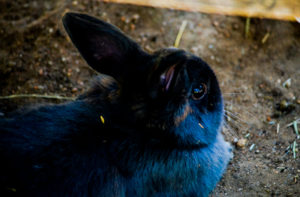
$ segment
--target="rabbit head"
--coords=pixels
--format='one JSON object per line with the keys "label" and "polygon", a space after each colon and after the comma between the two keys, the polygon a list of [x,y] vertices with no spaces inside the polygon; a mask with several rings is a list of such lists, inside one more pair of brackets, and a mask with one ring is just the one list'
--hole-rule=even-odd
{"label": "rabbit head", "polygon": [[67,13],[64,17],[63,22],[69,36],[83,57],[90,66],[97,71],[103,74],[111,76],[118,89],[118,101],[114,109],[115,116],[118,117],[117,123],[112,122],[112,124],[124,124],[128,127],[136,127],[141,128],[138,135],[146,135],[148,139],[159,142],[163,144],[172,145],[179,147],[192,147],[205,146],[215,141],[215,139],[222,123],[223,111],[222,95],[215,75],[211,68],[202,60],[198,57],[180,49],[170,48],[159,50],[153,54],[149,54],[141,49],[138,44],[126,36],[117,28],[107,23],[87,15],[74,13]]}

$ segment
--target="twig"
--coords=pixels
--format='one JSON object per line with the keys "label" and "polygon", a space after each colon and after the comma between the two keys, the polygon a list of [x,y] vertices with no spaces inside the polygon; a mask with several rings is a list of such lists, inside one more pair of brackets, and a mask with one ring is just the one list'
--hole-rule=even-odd
{"label": "twig", "polygon": [[248,38],[249,37],[250,23],[250,19],[252,18],[248,17],[246,19],[245,32],[245,37]]}
{"label": "twig", "polygon": [[252,144],[249,149],[251,151],[254,149],[255,145],[256,144]]}
{"label": "twig", "polygon": [[297,136],[298,139],[299,137],[299,133],[297,123],[295,120],[293,123],[293,127],[295,132]]}
{"label": "twig", "polygon": [[270,34],[268,31],[263,38],[261,42],[262,42],[263,45],[267,40],[269,38]]}
{"label": "twig", "polygon": [[296,144],[297,146],[296,139],[293,144],[293,158],[296,159]]}
{"label": "twig", "polygon": [[17,95],[1,96],[0,95],[0,99],[5,99],[22,98],[43,98],[50,99],[67,100],[75,100],[75,97],[67,97],[56,95],[47,95],[31,94],[17,94]]}
{"label": "twig", "polygon": [[290,123],[285,126],[288,127],[289,127],[294,125],[295,123],[293,122],[297,122],[298,125],[300,122],[300,118],[297,119]]}
{"label": "twig", "polygon": [[232,112],[230,110],[226,109],[225,112],[227,115],[231,116],[231,119],[235,118],[237,121],[238,122],[245,124],[249,126],[252,126],[247,122],[238,117],[238,115],[236,115]]}
{"label": "twig", "polygon": [[27,29],[31,29],[31,28],[40,24],[45,20],[62,11],[70,2],[70,0],[66,0],[68,1],[58,1],[54,9],[48,12],[47,12],[43,15],[37,19],[31,22],[24,27],[19,27],[18,29],[19,31],[23,31]]}
{"label": "twig", "polygon": [[178,47],[180,43],[181,38],[186,27],[187,23],[187,22],[185,19],[182,23],[176,38],[174,45],[174,47],[178,48]]}

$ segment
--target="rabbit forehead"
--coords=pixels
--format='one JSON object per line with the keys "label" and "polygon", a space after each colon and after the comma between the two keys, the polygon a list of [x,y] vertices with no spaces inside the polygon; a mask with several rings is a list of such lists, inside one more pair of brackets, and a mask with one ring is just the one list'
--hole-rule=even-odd
{"label": "rabbit forehead", "polygon": [[[156,54],[156,59],[154,62],[154,69],[157,70],[163,70],[171,66],[176,65],[179,67],[184,66],[186,67],[189,74],[189,76],[196,76],[200,74],[204,73],[203,77],[206,78],[212,77],[215,78],[214,74],[210,66],[199,57],[180,49],[172,48],[168,48],[160,50],[154,54]],[[192,77],[195,78],[197,77]]]}

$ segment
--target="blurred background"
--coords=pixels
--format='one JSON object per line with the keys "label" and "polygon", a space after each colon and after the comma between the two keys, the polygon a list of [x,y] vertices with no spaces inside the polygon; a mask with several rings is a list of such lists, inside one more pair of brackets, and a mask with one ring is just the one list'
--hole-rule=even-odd
{"label": "blurred background", "polygon": [[[97,0],[0,0],[0,117],[17,108],[37,103],[60,103],[85,91],[89,86],[91,78],[98,74],[88,67],[68,38],[62,26],[61,18],[66,11],[83,12],[100,18],[115,25],[135,40],[147,51],[151,53],[160,48],[174,46],[175,40],[179,40],[177,46],[199,56],[211,65],[216,73],[222,89],[226,107],[225,125],[223,131],[228,141],[232,143],[235,148],[234,152],[235,156],[231,163],[227,172],[211,196],[300,196],[300,140],[298,128],[300,121],[300,24],[295,21],[267,19],[251,17],[241,17],[247,16],[247,12],[239,13],[240,16],[217,15],[213,11],[195,12],[180,11],[174,9],[147,7],[124,4],[119,4]],[[57,99],[36,98],[31,94],[62,96]],[[21,97],[13,98],[4,96],[26,94],[28,98]],[[256,1],[264,3],[270,7],[274,1]],[[299,6],[292,9],[299,13]],[[242,9],[247,11],[247,6]]]}

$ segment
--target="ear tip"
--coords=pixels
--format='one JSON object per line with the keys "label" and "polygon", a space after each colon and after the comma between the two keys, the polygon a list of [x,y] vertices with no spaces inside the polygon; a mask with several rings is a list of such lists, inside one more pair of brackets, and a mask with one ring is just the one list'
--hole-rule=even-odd
{"label": "ear tip", "polygon": [[92,27],[99,27],[106,23],[96,18],[85,14],[73,12],[68,12],[63,16],[62,20],[65,27],[65,28],[69,28],[76,27],[76,28],[80,27],[85,28],[88,26],[89,28]]}
{"label": "ear tip", "polygon": [[68,25],[69,24],[71,19],[73,16],[72,17],[73,13],[69,12],[65,14],[62,19],[63,24],[66,29]]}
{"label": "ear tip", "polygon": [[72,12],[68,12],[63,16],[62,20],[64,25],[68,25],[70,22],[71,21],[79,17],[80,14],[78,13]]}
{"label": "ear tip", "polygon": [[68,12],[63,16],[62,21],[64,26],[66,30],[69,35],[78,29],[84,29],[88,22],[88,21],[85,20],[86,15],[84,14],[73,12]]}

